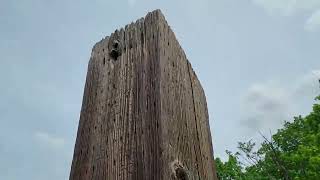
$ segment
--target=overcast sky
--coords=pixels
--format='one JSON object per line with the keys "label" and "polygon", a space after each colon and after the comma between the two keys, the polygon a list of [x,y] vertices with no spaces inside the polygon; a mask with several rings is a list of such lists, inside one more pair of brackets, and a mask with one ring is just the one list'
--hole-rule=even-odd
{"label": "overcast sky", "polygon": [[314,97],[319,93],[319,86],[316,79],[320,77],[320,0],[157,0],[76,0],[0,0],[0,176],[0,180],[68,180],[78,123],[88,62],[92,46],[97,42],[117,29],[145,15],[149,11],[161,9],[185,51],[205,90],[207,98],[215,156],[225,158],[225,149],[236,150],[237,142],[259,137],[258,132],[266,132],[279,128],[284,120],[290,121],[293,116],[310,112]]}

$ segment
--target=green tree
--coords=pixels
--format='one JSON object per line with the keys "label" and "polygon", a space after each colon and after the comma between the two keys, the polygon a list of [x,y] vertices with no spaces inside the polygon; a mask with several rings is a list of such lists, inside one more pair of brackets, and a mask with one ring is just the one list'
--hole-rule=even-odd
{"label": "green tree", "polygon": [[239,161],[238,160],[237,156],[233,155],[231,152],[227,151],[226,152],[228,155],[228,161],[224,162],[223,162],[218,158],[215,159],[216,166],[217,170],[217,174],[219,179],[224,179],[228,180],[235,179],[244,179],[242,178],[243,176],[242,167]]}
{"label": "green tree", "polygon": [[[251,141],[245,142],[239,142],[238,147],[239,151],[233,154],[227,151],[229,157],[227,162],[222,162],[218,157],[216,160],[217,171],[220,179],[244,179],[248,180],[255,179],[280,179],[291,180],[295,179],[318,180],[320,179],[320,104],[317,103],[313,105],[313,109],[311,113],[305,117],[300,116],[294,118],[293,122],[285,122],[284,127],[280,129],[269,139],[261,134],[261,136],[265,139],[259,148],[256,147],[256,144]],[[320,95],[315,99],[320,101]]]}

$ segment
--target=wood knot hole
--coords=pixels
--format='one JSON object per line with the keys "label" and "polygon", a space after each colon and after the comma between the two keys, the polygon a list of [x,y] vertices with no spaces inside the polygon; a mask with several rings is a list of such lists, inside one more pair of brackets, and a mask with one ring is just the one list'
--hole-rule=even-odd
{"label": "wood knot hole", "polygon": [[117,60],[120,55],[121,57],[121,46],[119,41],[118,40],[114,40],[112,43],[111,48],[111,50],[109,54],[110,56],[113,60]]}
{"label": "wood knot hole", "polygon": [[175,162],[172,162],[171,167],[173,175],[176,180],[189,180],[187,172],[187,170],[182,164],[182,163],[177,160],[173,161]]}

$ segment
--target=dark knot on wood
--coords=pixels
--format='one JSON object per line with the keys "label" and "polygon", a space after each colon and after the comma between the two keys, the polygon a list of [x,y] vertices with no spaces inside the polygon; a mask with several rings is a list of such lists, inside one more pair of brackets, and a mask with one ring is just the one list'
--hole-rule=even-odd
{"label": "dark knot on wood", "polygon": [[121,45],[119,41],[120,40],[113,40],[111,47],[111,50],[109,54],[110,56],[113,60],[117,60],[120,55],[121,57]]}
{"label": "dark knot on wood", "polygon": [[179,180],[189,180],[187,170],[180,161],[176,160],[171,163],[171,168],[174,179]]}

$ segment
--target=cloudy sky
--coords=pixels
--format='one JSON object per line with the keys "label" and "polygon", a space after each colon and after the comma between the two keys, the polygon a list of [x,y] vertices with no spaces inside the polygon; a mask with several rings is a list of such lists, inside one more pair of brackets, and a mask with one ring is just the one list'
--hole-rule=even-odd
{"label": "cloudy sky", "polygon": [[0,180],[60,180],[68,179],[78,123],[88,61],[92,47],[95,43],[115,30],[145,15],[149,11],[160,8],[165,15],[192,64],[205,90],[208,102],[215,155],[224,158],[226,149],[235,150],[238,142],[258,137],[258,131],[267,132],[279,128],[284,120],[291,120],[293,116],[310,112],[314,97],[320,92],[317,80],[320,76],[320,0],[162,0],[118,0],[114,1],[102,0],[46,0],[0,0]]}

